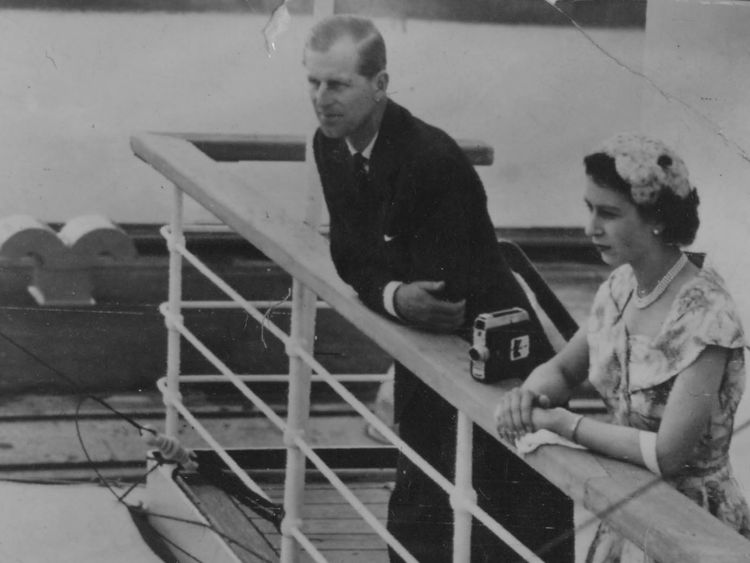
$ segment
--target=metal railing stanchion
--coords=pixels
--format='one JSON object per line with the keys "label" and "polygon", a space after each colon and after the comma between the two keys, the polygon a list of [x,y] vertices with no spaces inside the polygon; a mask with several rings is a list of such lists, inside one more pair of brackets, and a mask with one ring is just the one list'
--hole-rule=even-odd
{"label": "metal railing stanchion", "polygon": [[[169,252],[169,269],[168,306],[172,317],[181,319],[182,283],[182,256],[177,247],[185,244],[183,229],[183,202],[184,198],[182,190],[175,186],[173,190],[173,202],[170,226],[170,236],[167,240]],[[167,386],[171,395],[180,397],[179,380],[181,365],[181,334],[169,317],[165,317],[168,332],[167,341]],[[178,412],[172,404],[165,403],[166,410],[165,425],[165,434],[170,437],[176,437],[178,429]]]}
{"label": "metal railing stanchion", "polygon": [[294,563],[299,560],[300,544],[295,538],[294,529],[300,530],[302,518],[301,513],[305,484],[306,457],[296,442],[296,436],[304,436],[307,428],[310,410],[311,369],[300,356],[299,349],[312,354],[314,339],[316,304],[317,296],[295,279],[293,283],[290,340],[287,346],[287,354],[289,358],[289,386],[287,427],[284,437],[287,453],[284,495],[284,507],[285,515],[282,523],[281,562],[286,563]]}
{"label": "metal railing stanchion", "polygon": [[453,559],[453,563],[469,563],[471,554],[471,538],[472,516],[467,507],[468,503],[476,504],[477,496],[472,484],[473,423],[465,413],[459,410],[457,415],[455,488],[451,497],[451,503],[454,513]]}

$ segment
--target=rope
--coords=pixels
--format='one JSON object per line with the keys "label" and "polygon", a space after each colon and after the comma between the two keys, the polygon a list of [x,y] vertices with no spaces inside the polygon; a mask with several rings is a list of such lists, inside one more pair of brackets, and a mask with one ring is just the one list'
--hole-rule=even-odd
{"label": "rope", "polygon": [[0,337],[33,359],[41,365],[63,380],[76,390],[76,393],[81,396],[92,400],[98,403],[140,431],[144,431],[147,429],[131,417],[113,407],[103,399],[97,396],[85,392],[77,382],[56,368],[52,366],[36,354],[7,335],[0,331]]}

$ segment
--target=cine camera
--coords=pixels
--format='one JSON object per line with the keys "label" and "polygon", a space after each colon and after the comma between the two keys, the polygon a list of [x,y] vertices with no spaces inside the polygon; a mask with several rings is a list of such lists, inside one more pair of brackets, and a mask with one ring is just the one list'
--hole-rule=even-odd
{"label": "cine camera", "polygon": [[472,345],[469,351],[471,376],[476,380],[485,383],[492,383],[502,380],[517,378],[523,379],[527,376],[531,366],[532,342],[531,336],[533,327],[528,312],[521,308],[516,307],[478,315],[473,324],[473,332]]}

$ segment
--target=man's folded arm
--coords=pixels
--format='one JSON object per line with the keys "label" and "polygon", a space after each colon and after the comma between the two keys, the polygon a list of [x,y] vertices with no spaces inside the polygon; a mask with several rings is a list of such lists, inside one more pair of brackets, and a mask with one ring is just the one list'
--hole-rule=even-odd
{"label": "man's folded arm", "polygon": [[332,257],[338,273],[341,278],[354,289],[359,297],[366,306],[376,312],[397,318],[393,301],[395,292],[400,282],[396,280],[388,268],[380,264],[374,252],[363,252],[362,247],[344,243],[338,244],[332,242],[331,249]]}

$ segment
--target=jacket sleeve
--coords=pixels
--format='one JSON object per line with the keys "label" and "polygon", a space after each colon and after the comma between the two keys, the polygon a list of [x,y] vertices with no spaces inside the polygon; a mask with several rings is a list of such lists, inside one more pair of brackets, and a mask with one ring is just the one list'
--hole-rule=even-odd
{"label": "jacket sleeve", "polygon": [[362,301],[371,309],[382,314],[387,314],[383,302],[383,294],[386,284],[397,279],[384,262],[372,241],[364,238],[354,229],[350,229],[344,220],[341,225],[334,225],[337,220],[332,213],[331,220],[331,255],[338,274],[346,283],[352,286]]}
{"label": "jacket sleeve", "polygon": [[[362,301],[373,310],[386,314],[383,302],[383,290],[389,281],[444,281],[447,287],[438,297],[453,301],[467,298],[473,262],[477,249],[473,247],[477,241],[474,230],[478,222],[495,236],[486,216],[486,201],[483,190],[470,164],[452,155],[432,153],[422,158],[414,158],[400,171],[394,196],[382,227],[383,232],[364,232],[346,208],[338,217],[341,206],[335,204],[328,206],[331,217],[331,250],[334,263],[340,276],[355,289]],[[393,238],[392,242],[381,241],[383,234]]]}

